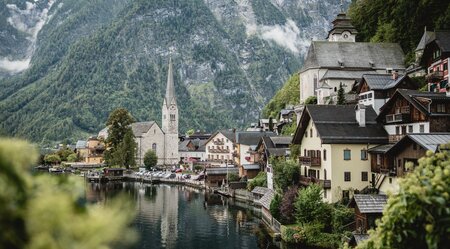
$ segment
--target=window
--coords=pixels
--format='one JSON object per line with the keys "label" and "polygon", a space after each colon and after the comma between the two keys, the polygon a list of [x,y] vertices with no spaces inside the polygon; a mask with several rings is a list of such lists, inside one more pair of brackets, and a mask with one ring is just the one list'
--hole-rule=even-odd
{"label": "window", "polygon": [[407,131],[406,126],[402,126],[401,132],[402,130],[402,135],[405,135],[406,133],[406,129]]}
{"label": "window", "polygon": [[327,180],[327,172],[325,168],[324,171],[324,180]]}
{"label": "window", "polygon": [[425,132],[424,129],[424,125],[420,125],[419,130],[420,133],[424,133]]}
{"label": "window", "polygon": [[445,104],[437,104],[437,112],[440,113],[445,113],[446,111]]}
{"label": "window", "polygon": [[305,138],[308,137],[308,133],[309,132],[305,131]]}
{"label": "window", "polygon": [[446,62],[443,66],[443,71],[449,70],[448,69],[448,65]]}
{"label": "window", "polygon": [[323,151],[323,160],[326,161],[327,160],[327,156],[326,152],[327,152],[325,148]]}
{"label": "window", "polygon": [[396,135],[399,135],[400,133],[400,127],[398,126],[395,127],[396,131]]}
{"label": "window", "polygon": [[170,114],[170,121],[175,121],[175,114]]}
{"label": "window", "polygon": [[307,151],[308,150],[304,149],[304,154],[305,158],[307,155]]}
{"label": "window", "polygon": [[344,152],[344,160],[351,160],[351,151],[349,149],[345,149]]}
{"label": "window", "polygon": [[363,171],[362,173],[361,171],[361,181],[368,181],[368,172],[367,171]]}
{"label": "window", "polygon": [[152,145],[152,150],[155,151],[156,151],[157,147],[157,145],[158,144],[154,143]]}
{"label": "window", "polygon": [[382,158],[381,154],[377,154],[376,157],[376,161],[377,165],[381,165],[382,159]]}
{"label": "window", "polygon": [[392,177],[389,177],[389,184],[392,184]]}
{"label": "window", "polygon": [[413,126],[412,125],[408,125],[408,133],[413,133]]}
{"label": "window", "polygon": [[344,181],[347,182],[351,181],[351,172],[344,172]]}
{"label": "window", "polygon": [[417,150],[417,144],[415,143],[413,143],[413,150]]}
{"label": "window", "polygon": [[310,132],[310,137],[313,137],[313,131],[311,127]]}
{"label": "window", "polygon": [[368,158],[368,151],[366,149],[362,149],[364,150],[361,150],[361,160],[367,160]]}

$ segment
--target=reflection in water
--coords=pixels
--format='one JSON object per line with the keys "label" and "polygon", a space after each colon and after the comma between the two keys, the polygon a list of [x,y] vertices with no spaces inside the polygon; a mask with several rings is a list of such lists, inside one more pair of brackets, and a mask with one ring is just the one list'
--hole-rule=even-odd
{"label": "reflection in water", "polygon": [[172,185],[154,185],[138,183],[112,183],[104,184],[86,183],[86,198],[91,202],[107,204],[110,197],[124,192],[130,199],[136,203],[137,216],[133,224],[140,235],[140,241],[132,248],[167,248],[172,249],[177,248],[196,249],[211,248],[276,248],[271,238],[264,233],[259,218],[255,217],[253,212],[237,206],[231,201],[218,195],[208,194],[203,191],[186,186]]}

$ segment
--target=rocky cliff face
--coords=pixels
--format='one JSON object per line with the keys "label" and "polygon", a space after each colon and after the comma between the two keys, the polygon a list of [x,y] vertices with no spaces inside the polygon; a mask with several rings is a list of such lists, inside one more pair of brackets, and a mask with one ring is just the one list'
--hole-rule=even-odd
{"label": "rocky cliff face", "polygon": [[160,112],[166,77],[168,57],[173,57],[175,72],[176,91],[181,111],[181,131],[191,128],[211,130],[227,127],[241,127],[259,115],[260,110],[287,78],[299,68],[310,40],[324,38],[331,21],[339,10],[339,0],[320,1],[316,0],[179,0],[175,1],[121,0],[63,0],[47,1],[37,0],[33,2],[7,1],[0,3],[0,78],[0,86],[4,91],[0,91],[0,128],[10,134],[24,136],[40,142],[80,137],[90,133],[96,133],[104,124],[110,111],[119,106],[127,107],[137,120],[155,120],[160,122]]}

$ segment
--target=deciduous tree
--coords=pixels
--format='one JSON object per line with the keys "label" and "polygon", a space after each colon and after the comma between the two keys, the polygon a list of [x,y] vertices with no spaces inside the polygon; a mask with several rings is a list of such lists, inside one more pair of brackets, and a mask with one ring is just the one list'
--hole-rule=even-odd
{"label": "deciduous tree", "polygon": [[157,162],[158,158],[156,154],[153,150],[150,150],[146,152],[144,156],[144,164],[146,169],[149,170],[157,165]]}

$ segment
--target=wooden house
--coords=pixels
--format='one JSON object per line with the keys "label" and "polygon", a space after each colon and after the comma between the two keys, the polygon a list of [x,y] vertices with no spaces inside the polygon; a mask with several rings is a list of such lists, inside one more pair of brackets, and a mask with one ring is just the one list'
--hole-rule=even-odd
{"label": "wooden house", "polygon": [[367,74],[363,75],[360,81],[356,86],[356,92],[358,96],[358,104],[371,105],[377,114],[379,113],[379,109],[392,97],[397,89],[410,89],[414,90],[418,88],[417,84],[411,80],[408,76],[404,75],[399,75],[396,71],[391,74]]}
{"label": "wooden house", "polygon": [[424,46],[423,53],[421,59],[421,65],[426,68],[427,72],[426,79],[428,83],[428,90],[432,92],[446,92],[446,88],[448,87],[449,75],[448,69],[450,64],[449,56],[450,58],[450,31],[436,31],[431,33],[431,35],[427,41],[426,45]]}
{"label": "wooden house", "polygon": [[446,132],[450,131],[450,96],[447,96],[446,93],[422,92],[416,90],[398,89],[391,98],[380,110],[377,121],[382,122],[386,131],[389,135],[389,142],[394,143],[398,141],[404,136],[409,133],[421,133],[442,132]]}
{"label": "wooden house", "polygon": [[205,185],[209,187],[219,187],[226,183],[227,179],[227,175],[232,174],[238,174],[238,171],[239,172],[237,167],[214,167],[210,168],[206,168],[206,172]]}
{"label": "wooden house", "polygon": [[417,165],[420,158],[426,155],[426,151],[431,150],[429,151],[437,152],[440,145],[450,143],[450,132],[445,133],[413,134],[408,134],[395,144],[383,145],[369,149],[372,176],[371,174],[371,181],[375,189],[382,193],[392,192],[395,193],[399,191],[398,178],[403,177],[408,171],[407,164]]}

